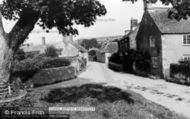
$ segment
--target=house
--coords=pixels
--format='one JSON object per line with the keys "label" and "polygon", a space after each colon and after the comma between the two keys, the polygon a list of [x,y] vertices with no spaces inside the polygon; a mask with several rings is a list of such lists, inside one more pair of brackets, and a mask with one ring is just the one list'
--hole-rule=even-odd
{"label": "house", "polygon": [[182,19],[183,20],[178,21],[174,19],[170,19],[168,16],[169,9],[167,8],[150,8],[152,9],[145,10],[137,35],[136,39],[137,51],[140,51],[146,54],[149,60],[150,66],[146,68],[150,68],[150,73],[157,76],[162,77],[169,78],[170,76],[170,64],[173,63],[177,63],[179,60],[184,59],[190,58],[190,19],[186,20]]}
{"label": "house", "polygon": [[45,51],[47,48],[45,37],[42,37],[41,42],[42,40],[42,43],[37,45],[35,45],[31,43],[32,44],[27,43],[26,45],[26,43],[21,46],[20,49],[24,49],[22,50],[24,51],[26,55],[31,56],[38,55],[36,54],[41,54],[45,53]]}
{"label": "house", "polygon": [[[42,43],[37,45],[29,44],[21,46],[21,50],[22,48],[26,53],[31,54],[41,54],[45,53],[45,49],[46,50],[48,46],[54,46],[57,50],[59,57],[68,57],[79,56],[84,56],[85,58],[89,57],[87,55],[87,50],[84,49],[84,48],[73,41],[73,37],[72,35],[68,36],[63,36],[63,34],[60,38],[60,34],[57,32],[53,31],[49,33],[47,33],[44,31],[34,31],[30,34],[29,39],[34,38],[39,41],[40,39]],[[51,39],[56,41],[53,43],[46,43],[47,40],[51,40],[49,37],[51,35],[55,36],[56,37],[53,39]]]}
{"label": "house", "polygon": [[115,41],[108,42],[103,45],[102,46],[99,51],[98,53],[97,51],[97,59],[100,63],[101,62],[108,64],[109,58],[112,54],[118,52],[118,45],[117,40],[113,40]]}
{"label": "house", "polygon": [[97,52],[99,52],[99,49],[97,48],[92,48],[88,50],[88,57],[89,61],[97,61]]}
{"label": "house", "polygon": [[137,19],[133,19],[132,17],[131,22],[131,27],[129,31],[130,32],[125,33],[127,34],[125,35],[119,40],[118,41],[119,51],[122,56],[124,54],[130,49],[136,50],[136,37],[139,29],[139,25]]}

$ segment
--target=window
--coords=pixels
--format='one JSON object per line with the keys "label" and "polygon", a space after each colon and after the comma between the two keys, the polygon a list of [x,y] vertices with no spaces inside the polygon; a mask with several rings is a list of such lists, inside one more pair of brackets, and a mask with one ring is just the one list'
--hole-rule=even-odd
{"label": "window", "polygon": [[183,38],[183,44],[186,45],[190,45],[190,35],[184,35]]}
{"label": "window", "polygon": [[152,57],[152,67],[154,68],[158,68],[159,67],[158,64],[158,57]]}
{"label": "window", "polygon": [[156,40],[154,40],[156,39],[152,36],[149,37],[150,43],[150,47],[155,47]]}

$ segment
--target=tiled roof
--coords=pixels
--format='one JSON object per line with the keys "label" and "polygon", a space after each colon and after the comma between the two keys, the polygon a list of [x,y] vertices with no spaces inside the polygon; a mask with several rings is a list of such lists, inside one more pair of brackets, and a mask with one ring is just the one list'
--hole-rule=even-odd
{"label": "tiled roof", "polygon": [[180,19],[182,20],[178,21],[175,19],[171,19],[168,17],[169,9],[167,8],[165,8],[160,9],[153,9],[151,10],[150,8],[149,13],[150,15],[154,21],[161,33],[190,33],[190,19],[184,20],[185,19]]}

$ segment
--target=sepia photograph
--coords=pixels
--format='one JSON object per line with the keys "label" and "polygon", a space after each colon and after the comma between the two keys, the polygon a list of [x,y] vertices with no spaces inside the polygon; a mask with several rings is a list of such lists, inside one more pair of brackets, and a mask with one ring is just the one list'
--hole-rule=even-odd
{"label": "sepia photograph", "polygon": [[190,0],[0,0],[0,119],[190,119]]}

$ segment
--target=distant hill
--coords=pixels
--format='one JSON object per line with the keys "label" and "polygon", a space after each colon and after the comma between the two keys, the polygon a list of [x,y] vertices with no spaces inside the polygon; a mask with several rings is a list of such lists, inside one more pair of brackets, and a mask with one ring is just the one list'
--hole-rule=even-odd
{"label": "distant hill", "polygon": [[119,35],[115,36],[109,36],[99,37],[87,38],[83,38],[79,39],[78,43],[79,41],[79,43],[83,41],[85,39],[96,39],[99,43],[103,43],[108,41],[112,41],[118,39],[120,39],[124,36],[122,35]]}

